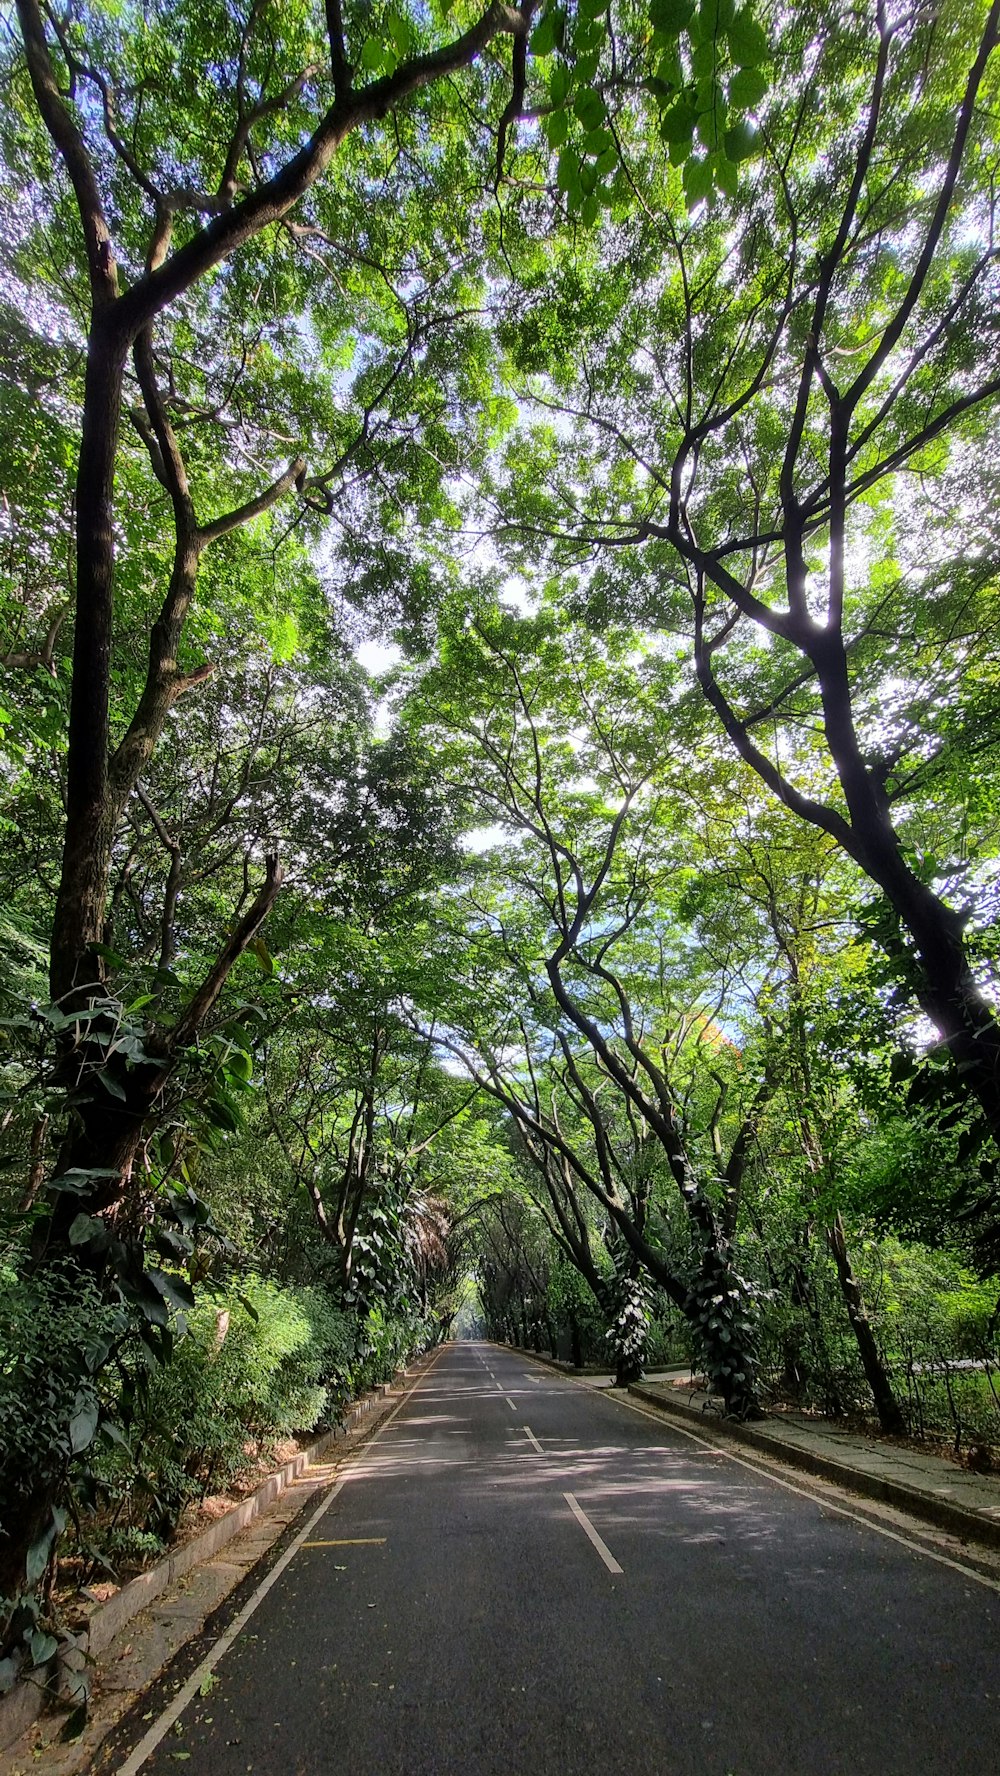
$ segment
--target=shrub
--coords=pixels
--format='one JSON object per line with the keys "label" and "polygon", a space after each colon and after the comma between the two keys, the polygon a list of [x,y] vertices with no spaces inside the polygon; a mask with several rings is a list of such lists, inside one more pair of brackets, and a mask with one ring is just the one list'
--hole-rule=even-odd
{"label": "shrub", "polygon": [[203,1298],[187,1316],[187,1331],[178,1339],[171,1362],[150,1369],[123,1406],[132,1454],[109,1457],[104,1475],[123,1512],[163,1539],[170,1536],[186,1500],[215,1488],[224,1489],[250,1472],[276,1441],[296,1431],[309,1431],[323,1421],[332,1389],[336,1389],[353,1352],[353,1324],[318,1288],[281,1286],[254,1276]]}
{"label": "shrub", "polygon": [[127,1313],[102,1301],[94,1283],[82,1272],[68,1267],[33,1276],[17,1276],[9,1270],[0,1271],[0,1424],[2,1428],[2,1465],[0,1469],[0,1528],[19,1500],[46,1494],[54,1485],[61,1494],[94,1439],[101,1407],[100,1376],[109,1354],[127,1330]]}

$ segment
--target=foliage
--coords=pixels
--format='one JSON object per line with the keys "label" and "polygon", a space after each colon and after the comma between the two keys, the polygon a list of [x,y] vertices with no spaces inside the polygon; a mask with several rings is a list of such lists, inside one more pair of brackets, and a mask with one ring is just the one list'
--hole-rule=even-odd
{"label": "foliage", "polygon": [[284,1287],[250,1273],[232,1287],[204,1293],[197,1306],[186,1315],[186,1330],[178,1339],[171,1361],[138,1374],[128,1389],[123,1411],[126,1445],[111,1449],[98,1474],[108,1494],[116,1526],[125,1522],[167,1541],[186,1502],[215,1490],[223,1492],[260,1466],[276,1443],[295,1432],[309,1430],[322,1421],[332,1393],[344,1386],[354,1367],[355,1326],[350,1318],[337,1310],[320,1289]]}
{"label": "foliage", "polygon": [[[99,1291],[69,1271],[54,1268],[41,1275],[21,1277],[7,1268],[0,1270],[0,1415],[4,1428],[2,1469],[0,1473],[0,1535],[30,1500],[54,1495],[65,1502],[90,1483],[102,1433],[109,1434],[115,1429],[106,1412],[108,1359],[122,1347],[131,1328],[128,1313],[103,1301]],[[55,1504],[39,1518],[17,1591],[0,1600],[0,1630],[9,1657],[0,1662],[0,1689],[8,1687],[25,1655],[35,1667],[45,1664],[55,1649],[35,1593],[49,1568],[54,1548],[66,1525],[66,1510]]]}

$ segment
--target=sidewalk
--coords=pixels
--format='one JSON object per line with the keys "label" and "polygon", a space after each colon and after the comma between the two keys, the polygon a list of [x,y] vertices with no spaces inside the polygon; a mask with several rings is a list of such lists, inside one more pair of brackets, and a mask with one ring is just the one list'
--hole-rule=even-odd
{"label": "sidewalk", "polygon": [[[833,1423],[795,1412],[776,1413],[747,1425],[720,1417],[718,1400],[693,1386],[687,1368],[654,1372],[628,1389],[630,1395],[711,1442],[730,1441],[891,1507],[964,1541],[1000,1549],[1000,1474],[978,1474],[930,1450],[900,1445],[840,1428]],[[523,1353],[594,1388],[609,1388],[613,1379],[610,1374],[579,1374],[570,1365],[527,1352]]]}

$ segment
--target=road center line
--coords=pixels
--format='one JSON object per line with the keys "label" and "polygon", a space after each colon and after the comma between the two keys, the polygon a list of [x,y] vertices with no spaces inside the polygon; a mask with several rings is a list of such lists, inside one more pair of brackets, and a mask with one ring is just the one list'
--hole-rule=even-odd
{"label": "road center line", "polygon": [[527,1425],[523,1425],[523,1430],[528,1439],[532,1444],[537,1453],[544,1455],[544,1450],[541,1444],[531,1429]]}
{"label": "road center line", "polygon": [[572,1493],[567,1492],[563,1495],[571,1510],[581,1525],[609,1571],[615,1574],[622,1574],[623,1570]]}
{"label": "road center line", "polygon": [[517,1411],[518,1409],[516,1404],[509,1396],[505,1396],[507,1403],[512,1410]]}

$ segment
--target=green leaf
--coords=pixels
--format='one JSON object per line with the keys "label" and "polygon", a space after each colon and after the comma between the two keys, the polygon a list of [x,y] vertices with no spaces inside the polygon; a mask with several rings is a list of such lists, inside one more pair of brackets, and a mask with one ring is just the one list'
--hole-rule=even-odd
{"label": "green leaf", "polygon": [[86,1244],[98,1236],[107,1233],[104,1224],[100,1219],[82,1212],[75,1217],[70,1226],[68,1236],[70,1244],[74,1246]]}
{"label": "green leaf", "polygon": [[676,93],[685,83],[684,70],[676,50],[667,50],[660,55],[657,61],[655,71],[656,79],[666,88]]}
{"label": "green leaf", "polygon": [[74,1709],[67,1718],[59,1737],[62,1743],[71,1743],[80,1738],[87,1724],[88,1714],[88,1703],[86,1699]]}
{"label": "green leaf", "polygon": [[577,94],[574,100],[573,107],[575,113],[587,131],[597,130],[602,124],[605,117],[605,107],[603,99],[599,93],[592,88],[587,88]]}
{"label": "green leaf", "polygon": [[207,1100],[203,1105],[204,1114],[213,1125],[230,1133],[237,1133],[239,1129],[239,1123],[233,1107],[226,1102],[222,1097],[217,1096]]}
{"label": "green leaf", "polygon": [[35,1630],[31,1635],[28,1643],[33,1667],[37,1669],[52,1659],[58,1649],[58,1640],[52,1635],[41,1630]]}
{"label": "green leaf", "polygon": [[108,961],[112,968],[118,969],[124,966],[125,959],[118,951],[103,943],[95,942],[87,946],[91,953]]}
{"label": "green leaf", "polygon": [[748,10],[736,13],[726,28],[726,35],[733,60],[743,67],[755,67],[769,60],[771,51],[767,36]]}
{"label": "green leaf", "polygon": [[593,52],[599,55],[603,47],[606,33],[605,28],[597,17],[589,17],[581,10],[578,15],[573,45],[578,55]]}
{"label": "green leaf", "polygon": [[696,125],[697,135],[706,148],[713,150],[718,146],[725,125],[726,115],[726,105],[721,91],[717,86],[712,88],[709,102],[700,113]]}
{"label": "green leaf", "polygon": [[99,1428],[101,1433],[107,1441],[123,1449],[130,1457],[132,1453],[131,1445],[119,1426],[110,1419],[104,1419]]}
{"label": "green leaf", "polygon": [[25,1578],[29,1588],[36,1585],[46,1570],[57,1532],[55,1524],[51,1522],[31,1546],[28,1551],[25,1564]]}
{"label": "green leaf", "polygon": [[583,145],[585,153],[592,158],[596,159],[614,145],[614,138],[610,131],[604,128],[600,128],[590,133],[586,138]]}
{"label": "green leaf", "polygon": [[73,1453],[78,1454],[90,1446],[96,1433],[100,1411],[99,1402],[92,1397],[78,1396],[78,1405],[70,1421],[69,1428],[70,1445]]}
{"label": "green leaf", "polygon": [[745,110],[751,110],[758,105],[768,90],[769,82],[766,76],[756,68],[742,68],[733,77],[729,83],[729,99],[733,107]]}
{"label": "green leaf", "polygon": [[713,187],[712,167],[709,157],[698,160],[694,158],[688,159],[685,165],[682,177],[685,194],[689,208],[693,208],[698,203],[710,197]]}
{"label": "green leaf", "polygon": [[600,200],[594,191],[586,195],[581,205],[580,218],[582,225],[586,228],[593,227],[597,221],[600,213]]}
{"label": "green leaf", "polygon": [[663,140],[669,143],[680,142],[690,143],[697,115],[695,107],[689,96],[677,101],[663,114],[660,124],[660,134]]}
{"label": "green leaf", "polygon": [[719,58],[712,39],[697,45],[693,50],[691,60],[693,73],[699,81],[714,80],[719,62]]}
{"label": "green leaf", "polygon": [[694,0],[650,0],[649,13],[650,20],[655,30],[666,35],[677,35],[688,26],[695,12]]}
{"label": "green leaf", "polygon": [[178,1312],[189,1311],[195,1307],[195,1297],[190,1284],[180,1276],[169,1274],[157,1269],[152,1269],[148,1273],[153,1285],[168,1304]]}
{"label": "green leaf", "polygon": [[560,109],[553,112],[543,120],[543,129],[551,148],[559,148],[567,138],[569,127],[569,118],[565,109]]}
{"label": "green leaf", "polygon": [[161,1295],[147,1276],[144,1274],[136,1280],[122,1280],[121,1287],[126,1296],[137,1305],[149,1325],[164,1329],[169,1327],[169,1312]]}
{"label": "green leaf", "polygon": [[562,19],[560,8],[552,6],[545,12],[534,29],[530,41],[530,49],[535,56],[544,57],[551,53],[556,47],[561,33]]}
{"label": "green leaf", "polygon": [[724,137],[724,145],[726,156],[735,165],[753,157],[758,148],[759,138],[757,131],[745,121],[741,121],[726,131]]}
{"label": "green leaf", "polygon": [[256,936],[248,947],[250,951],[256,958],[264,974],[268,976],[273,975],[275,967],[274,959],[262,937]]}
{"label": "green leaf", "polygon": [[[284,611],[272,622],[270,638],[272,659],[277,664],[284,664],[294,659],[298,653],[301,639],[298,622],[292,612]],[[390,31],[393,24],[400,21],[390,21]]]}
{"label": "green leaf", "polygon": [[562,105],[566,99],[570,86],[570,72],[566,63],[561,60],[555,64],[549,77],[549,98],[552,105],[558,107]]}
{"label": "green leaf", "polygon": [[568,192],[574,184],[578,183],[579,175],[579,159],[575,150],[569,147],[565,147],[559,157],[557,167],[557,185],[560,190]]}
{"label": "green leaf", "polygon": [[394,46],[400,57],[404,57],[411,51],[413,39],[410,21],[406,17],[397,14],[390,17],[388,21],[388,30]]}
{"label": "green leaf", "polygon": [[120,1174],[117,1168],[85,1168],[73,1167],[55,1176],[53,1180],[53,1188],[59,1191],[80,1194],[85,1194],[90,1183],[95,1180],[119,1178]]}
{"label": "green leaf", "polygon": [[140,995],[129,1003],[127,1009],[130,1014],[142,1009],[154,1001],[157,995],[153,993],[145,993]]}
{"label": "green leaf", "polygon": [[378,74],[384,70],[386,62],[386,47],[380,39],[373,37],[367,37],[363,43],[360,59],[362,68],[368,72]]}

